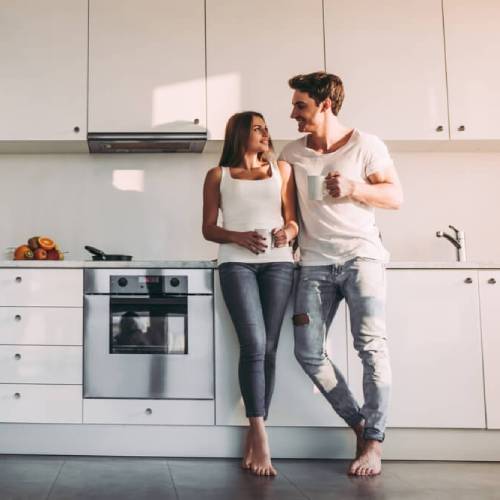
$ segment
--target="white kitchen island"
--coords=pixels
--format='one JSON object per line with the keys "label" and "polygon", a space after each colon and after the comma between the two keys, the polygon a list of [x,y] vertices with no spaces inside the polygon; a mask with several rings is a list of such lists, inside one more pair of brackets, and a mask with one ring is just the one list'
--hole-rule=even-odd
{"label": "white kitchen island", "polygon": [[[215,269],[215,407],[213,417],[203,425],[192,425],[195,406],[185,405],[186,416],[181,425],[168,425],[167,411],[164,423],[153,405],[169,401],[141,400],[105,400],[113,417],[108,423],[90,423],[81,390],[81,318],[82,268],[89,267],[213,268],[213,262],[72,262],[6,261],[0,263],[0,350],[5,358],[0,371],[0,453],[228,457],[239,456],[245,421],[237,379],[238,344],[221,295]],[[500,397],[495,389],[500,379],[500,319],[497,312],[500,301],[500,266],[490,264],[410,262],[388,264],[388,330],[393,369],[394,390],[384,455],[388,459],[500,460]],[[354,447],[353,436],[310,382],[294,358],[291,304],[283,325],[278,353],[276,386],[268,423],[274,457],[350,458]],[[352,347],[348,322],[348,312],[345,306],[340,308],[329,335],[328,351],[344,372],[357,395],[361,392],[361,365]],[[30,289],[35,295],[15,295],[16,278],[27,271],[38,277]],[[36,301],[37,286],[50,288],[69,278],[63,295],[39,294],[45,302]],[[37,319],[25,326],[21,337],[16,337],[26,313]],[[76,349],[80,354],[69,363],[66,351],[74,357]],[[117,421],[115,412],[121,409],[124,415]],[[17,361],[29,363],[20,370]],[[53,378],[36,378],[48,372]],[[12,357],[21,353],[21,361]]]}

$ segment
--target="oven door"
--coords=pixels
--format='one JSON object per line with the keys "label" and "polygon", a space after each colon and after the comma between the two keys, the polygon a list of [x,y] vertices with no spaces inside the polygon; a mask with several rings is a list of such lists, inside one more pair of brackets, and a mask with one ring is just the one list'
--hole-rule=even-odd
{"label": "oven door", "polygon": [[85,295],[84,336],[84,398],[214,399],[213,325],[213,296],[205,295],[167,296],[161,297],[131,296]]}

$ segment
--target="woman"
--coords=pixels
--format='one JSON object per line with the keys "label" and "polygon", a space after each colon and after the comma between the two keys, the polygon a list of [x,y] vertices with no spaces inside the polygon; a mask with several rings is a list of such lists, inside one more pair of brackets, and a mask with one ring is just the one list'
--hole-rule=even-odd
{"label": "woman", "polygon": [[[288,164],[274,161],[272,144],[264,118],[260,113],[248,111],[233,115],[227,123],[223,150],[219,165],[207,173],[204,186],[203,232],[205,239],[219,243],[218,265],[222,292],[240,343],[239,380],[249,424],[242,466],[258,475],[277,475],[272,464],[264,422],[267,416],[274,386],[276,349],[286,306],[292,289],[294,265],[290,243],[297,235],[295,188],[292,172]],[[221,209],[223,220],[222,228],[216,223]]]}

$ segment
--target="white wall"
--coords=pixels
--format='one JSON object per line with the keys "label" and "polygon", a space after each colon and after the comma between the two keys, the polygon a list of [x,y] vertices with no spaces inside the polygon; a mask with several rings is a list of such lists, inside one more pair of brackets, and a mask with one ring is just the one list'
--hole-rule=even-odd
{"label": "white wall", "polygon": [[[216,258],[216,245],[205,241],[201,235],[202,188],[205,172],[217,163],[218,154],[126,155],[75,155],[0,155],[0,216],[2,221],[0,235],[0,257],[9,258],[8,247],[15,247],[34,235],[47,235],[53,237],[67,253],[66,259],[79,260],[89,258],[82,245],[89,244],[111,253],[132,254],[135,260],[164,259],[183,260]],[[496,216],[500,211],[500,153],[394,153],[405,191],[405,204],[400,211],[378,211],[378,219],[384,242],[392,254],[392,260],[415,260],[450,261],[455,259],[454,248],[446,241],[435,238],[435,232],[453,224],[466,231],[468,261],[500,263],[500,233],[497,229]],[[131,191],[114,186],[127,181],[119,171],[132,171]]]}

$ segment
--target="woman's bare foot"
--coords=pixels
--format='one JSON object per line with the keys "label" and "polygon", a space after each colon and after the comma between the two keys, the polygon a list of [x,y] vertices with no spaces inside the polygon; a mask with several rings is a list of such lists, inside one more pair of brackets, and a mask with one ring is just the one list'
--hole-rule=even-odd
{"label": "woman's bare foot", "polygon": [[251,448],[252,452],[251,465],[251,470],[255,475],[264,476],[276,476],[278,471],[272,466],[268,441],[263,419],[262,417],[251,418],[252,433],[251,431]]}
{"label": "woman's bare foot", "polygon": [[375,440],[366,440],[361,454],[352,462],[348,472],[350,475],[361,476],[374,476],[381,473],[382,465],[381,463],[382,449],[381,443]]}
{"label": "woman's bare foot", "polygon": [[252,459],[252,429],[250,428],[249,427],[245,440],[244,455],[241,463],[241,467],[246,470],[247,470],[251,469]]}

